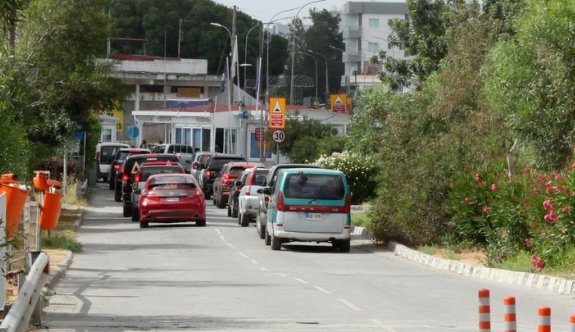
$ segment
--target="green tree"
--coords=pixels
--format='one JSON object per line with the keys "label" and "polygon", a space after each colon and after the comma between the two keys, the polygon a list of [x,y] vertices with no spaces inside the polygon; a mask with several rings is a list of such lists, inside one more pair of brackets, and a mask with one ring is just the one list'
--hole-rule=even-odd
{"label": "green tree", "polygon": [[572,26],[575,15],[575,4],[561,1],[541,1],[529,0],[522,16],[516,19],[517,34],[515,39],[500,42],[491,53],[489,66],[486,72],[485,93],[490,106],[505,118],[505,123],[512,129],[522,146],[534,154],[534,165],[546,169],[561,169],[566,159],[572,156],[572,143],[574,139],[575,119],[575,62],[572,55],[575,51],[575,46],[571,41],[575,36]]}
{"label": "green tree", "polygon": [[[286,118],[286,131],[287,137],[284,143],[280,144],[280,152],[289,157],[292,162],[304,163],[316,160],[321,154],[325,154],[329,151],[334,152],[328,143],[321,143],[325,140],[332,140],[337,134],[337,130],[330,125],[322,123],[318,120],[302,117],[298,114]],[[343,145],[340,146],[342,150],[336,151],[339,152],[343,150]]]}

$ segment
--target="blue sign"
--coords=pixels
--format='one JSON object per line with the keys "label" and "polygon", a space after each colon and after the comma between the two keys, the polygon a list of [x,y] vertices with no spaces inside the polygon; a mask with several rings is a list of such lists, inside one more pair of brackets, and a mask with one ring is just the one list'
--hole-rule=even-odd
{"label": "blue sign", "polygon": [[75,136],[77,140],[83,140],[84,138],[84,136],[85,132],[81,130],[79,131],[77,131]]}
{"label": "blue sign", "polygon": [[135,140],[139,135],[139,128],[136,126],[129,126],[128,129],[128,136],[131,140]]}

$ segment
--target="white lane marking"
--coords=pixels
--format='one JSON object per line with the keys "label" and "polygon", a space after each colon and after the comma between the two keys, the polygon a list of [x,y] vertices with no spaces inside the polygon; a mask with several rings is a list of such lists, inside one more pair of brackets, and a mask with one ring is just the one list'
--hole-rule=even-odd
{"label": "white lane marking", "polygon": [[340,298],[338,298],[338,301],[345,305],[351,309],[355,311],[361,311],[363,310],[352,303],[347,301],[347,300]]}
{"label": "white lane marking", "polygon": [[256,265],[260,265],[259,264],[256,260],[252,259],[251,258],[251,262]]}
{"label": "white lane marking", "polygon": [[265,272],[269,272],[269,270],[267,268],[263,267],[260,268],[260,269]]}
{"label": "white lane marking", "polygon": [[399,332],[399,331],[391,327],[386,325],[381,321],[378,319],[369,319],[369,321],[370,321],[376,325],[380,327],[386,331],[391,332]]}
{"label": "white lane marking", "polygon": [[221,234],[221,231],[217,228],[214,229],[216,233]]}
{"label": "white lane marking", "polygon": [[277,272],[273,274],[283,277],[287,277],[287,275],[283,273],[279,273]]}
{"label": "white lane marking", "polygon": [[307,285],[310,283],[306,281],[299,278],[295,278],[295,276],[293,279],[303,284]]}
{"label": "white lane marking", "polygon": [[233,244],[229,243],[226,242],[226,243],[230,248],[235,249],[236,248]]}
{"label": "white lane marking", "polygon": [[246,258],[246,259],[250,257],[240,252],[238,254],[244,258]]}
{"label": "white lane marking", "polygon": [[326,294],[333,294],[329,291],[324,289],[324,288],[317,286],[313,286],[313,287],[321,292],[325,293]]}

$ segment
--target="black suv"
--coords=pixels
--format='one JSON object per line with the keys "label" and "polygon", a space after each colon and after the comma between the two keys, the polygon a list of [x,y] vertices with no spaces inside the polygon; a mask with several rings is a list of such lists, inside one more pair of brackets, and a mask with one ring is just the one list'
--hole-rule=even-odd
{"label": "black suv", "polygon": [[131,198],[132,194],[133,180],[138,171],[140,166],[146,162],[169,161],[179,163],[179,159],[177,156],[169,154],[142,154],[129,156],[125,161],[122,168],[122,183],[121,187],[122,191],[123,211],[123,217],[130,217],[132,210]]}
{"label": "black suv", "polygon": [[224,165],[230,162],[234,162],[245,161],[244,157],[238,155],[220,154],[214,154],[206,161],[205,165],[201,171],[199,178],[200,183],[206,199],[210,199],[210,198],[213,193],[213,184],[215,179],[220,176],[220,171]]}

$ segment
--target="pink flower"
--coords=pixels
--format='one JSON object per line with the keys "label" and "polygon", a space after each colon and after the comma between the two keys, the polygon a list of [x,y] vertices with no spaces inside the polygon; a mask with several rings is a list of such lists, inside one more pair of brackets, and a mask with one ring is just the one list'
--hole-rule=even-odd
{"label": "pink flower", "polygon": [[548,214],[544,216],[544,220],[549,224],[550,224],[556,221],[557,220],[557,216],[554,210],[550,210]]}
{"label": "pink flower", "polygon": [[564,213],[568,213],[570,208],[568,207],[570,206],[564,206],[561,208],[561,212]]}
{"label": "pink flower", "polygon": [[491,186],[491,190],[493,191],[497,190],[497,186],[494,182]]}
{"label": "pink flower", "polygon": [[476,181],[480,181],[481,180],[480,173],[478,172],[476,172],[474,176],[474,177]]}
{"label": "pink flower", "polygon": [[548,199],[543,202],[543,206],[545,210],[549,210],[548,211],[553,209],[553,205],[551,200]]}
{"label": "pink flower", "polygon": [[470,204],[470,198],[468,197],[464,197],[463,203],[467,205],[468,204]]}
{"label": "pink flower", "polygon": [[532,243],[530,239],[528,238],[527,237],[524,241],[525,246],[527,249],[531,249],[532,247]]}
{"label": "pink flower", "polygon": [[487,214],[489,211],[489,207],[486,205],[484,205],[481,210],[483,214]]}
{"label": "pink flower", "polygon": [[545,263],[543,259],[535,255],[534,254],[531,258],[531,262],[534,267],[536,268],[537,272],[541,272],[543,269],[545,265]]}

